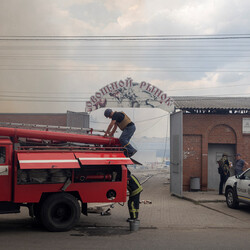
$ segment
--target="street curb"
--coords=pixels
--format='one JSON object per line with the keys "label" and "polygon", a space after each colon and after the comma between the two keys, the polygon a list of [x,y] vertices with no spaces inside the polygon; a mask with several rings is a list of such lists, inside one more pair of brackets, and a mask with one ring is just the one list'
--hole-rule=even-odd
{"label": "street curb", "polygon": [[174,196],[180,199],[182,199],[192,202],[196,204],[199,204],[199,202],[197,202],[197,201],[187,197],[178,195],[176,194],[171,194],[171,196]]}
{"label": "street curb", "polygon": [[223,203],[227,201],[225,200],[196,200],[189,197],[176,195],[177,194],[171,194],[172,196],[176,196],[178,198],[186,200],[192,202],[196,204],[209,203],[218,203],[223,202]]}

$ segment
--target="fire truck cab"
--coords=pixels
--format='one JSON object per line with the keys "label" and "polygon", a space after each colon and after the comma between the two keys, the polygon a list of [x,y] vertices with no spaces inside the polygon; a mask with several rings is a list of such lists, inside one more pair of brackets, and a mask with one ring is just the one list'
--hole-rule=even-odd
{"label": "fire truck cab", "polygon": [[0,202],[4,201],[5,202],[9,202],[11,201],[12,187],[11,188],[12,180],[12,157],[13,147],[12,143],[10,139],[0,139]]}

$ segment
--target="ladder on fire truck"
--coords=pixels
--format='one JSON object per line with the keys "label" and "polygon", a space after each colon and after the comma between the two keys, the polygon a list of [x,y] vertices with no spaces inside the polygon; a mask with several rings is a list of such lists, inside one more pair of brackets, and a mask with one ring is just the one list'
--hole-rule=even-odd
{"label": "ladder on fire truck", "polygon": [[99,130],[91,128],[86,128],[72,127],[62,126],[46,125],[32,124],[18,123],[4,122],[0,122],[0,127],[19,128],[26,129],[30,129],[43,131],[47,131],[60,132],[69,133],[84,134],[88,134],[92,135],[94,131],[95,132],[104,133],[106,132],[103,130]]}
{"label": "ladder on fire truck", "polygon": [[[12,137],[15,142],[19,142],[23,144],[31,144],[32,147],[36,145],[33,144],[38,144],[39,148],[41,143],[45,143],[47,147],[48,146],[53,146],[52,144],[56,144],[55,146],[59,146],[60,142],[64,144],[66,143],[75,144],[72,146],[78,146],[82,147],[84,143],[84,147],[90,147],[93,149],[98,147],[99,148],[104,146],[108,151],[108,148],[114,148],[118,149],[118,146],[121,150],[119,139],[114,137],[104,137],[103,134],[92,133],[95,132],[106,132],[101,130],[96,130],[89,128],[81,128],[57,126],[29,124],[17,123],[12,123],[8,122],[2,123],[0,121],[0,135],[3,136]],[[23,138],[20,140],[17,138]]]}
{"label": "ladder on fire truck", "polygon": [[[69,141],[75,143],[79,143],[94,144],[94,147],[85,146],[84,149],[87,150],[91,149],[96,151],[97,149],[117,151],[123,151],[118,138],[110,137],[104,137],[97,134],[94,135],[93,132],[100,132],[105,133],[105,130],[98,130],[90,128],[83,128],[60,126],[43,125],[31,124],[18,123],[4,122],[0,122],[0,129],[4,136],[25,137],[27,142],[25,143],[38,143],[31,139],[52,140],[56,137],[55,141]],[[36,134],[27,132],[22,132],[25,130],[36,130],[41,132]],[[8,131],[4,130],[5,128],[10,129],[17,129],[23,130],[18,132],[14,130]],[[132,158],[131,159],[134,163],[138,165],[143,165]],[[30,146],[25,144],[21,146],[22,149],[26,149]],[[101,146],[97,147],[96,144],[105,145],[105,148]],[[54,146],[58,147],[59,145],[57,142]],[[32,148],[35,148],[33,144],[31,144]],[[46,149],[48,149],[48,145],[46,145]],[[80,145],[76,145],[77,147],[81,147]],[[52,133],[59,133],[56,135]],[[29,141],[27,141],[27,138],[29,138]],[[40,149],[42,147],[39,145]],[[65,133],[65,136],[62,134]]]}

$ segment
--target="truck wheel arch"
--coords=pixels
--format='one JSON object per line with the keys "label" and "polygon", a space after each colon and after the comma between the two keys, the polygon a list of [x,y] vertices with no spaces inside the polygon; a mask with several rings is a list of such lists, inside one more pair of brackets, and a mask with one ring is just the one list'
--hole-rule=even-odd
{"label": "truck wheel arch", "polygon": [[50,231],[67,231],[71,229],[79,221],[80,215],[80,206],[76,197],[68,193],[60,192],[62,193],[55,193],[48,196],[42,203],[40,209],[40,218],[42,223],[44,227]]}

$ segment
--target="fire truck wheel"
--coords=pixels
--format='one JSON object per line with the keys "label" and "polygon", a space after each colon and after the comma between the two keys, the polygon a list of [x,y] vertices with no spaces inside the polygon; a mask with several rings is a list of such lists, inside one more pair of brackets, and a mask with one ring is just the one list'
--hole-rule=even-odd
{"label": "fire truck wheel", "polygon": [[61,231],[67,231],[71,229],[79,220],[80,216],[80,207],[78,202],[76,198],[73,196],[67,193],[60,193],[56,194],[53,194],[48,197],[43,203],[41,209],[41,218],[42,222],[46,229],[50,231],[58,232]]}

